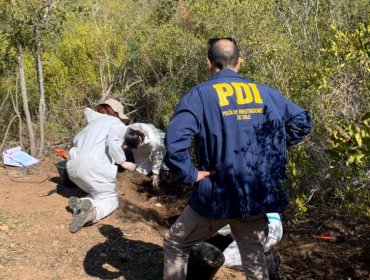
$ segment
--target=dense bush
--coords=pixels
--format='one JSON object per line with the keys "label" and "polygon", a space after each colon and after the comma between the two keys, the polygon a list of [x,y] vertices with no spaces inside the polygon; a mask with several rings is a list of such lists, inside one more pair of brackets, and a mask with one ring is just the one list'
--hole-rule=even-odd
{"label": "dense bush", "polygon": [[[241,74],[251,79],[277,88],[290,98],[311,112],[314,122],[314,131],[302,144],[289,150],[289,175],[288,186],[299,209],[303,211],[316,203],[326,203],[331,206],[344,205],[368,215],[369,203],[369,159],[367,114],[370,110],[369,27],[368,16],[370,9],[368,1],[355,0],[323,1],[275,1],[271,0],[255,1],[220,0],[216,1],[162,0],[100,1],[47,1],[58,6],[50,6],[49,22],[42,30],[42,55],[46,103],[46,141],[48,147],[63,144],[68,145],[85,121],[82,114],[84,106],[93,106],[108,96],[120,99],[133,121],[153,122],[164,130],[179,99],[194,85],[207,79],[206,58],[207,42],[210,37],[235,37],[239,44],[243,60]],[[22,45],[28,98],[33,127],[38,133],[39,103],[39,91],[36,78],[34,30],[46,2],[41,0],[11,1],[0,0],[1,9],[0,18],[0,126],[2,147],[18,142],[28,148],[27,132],[20,94],[17,43]]]}

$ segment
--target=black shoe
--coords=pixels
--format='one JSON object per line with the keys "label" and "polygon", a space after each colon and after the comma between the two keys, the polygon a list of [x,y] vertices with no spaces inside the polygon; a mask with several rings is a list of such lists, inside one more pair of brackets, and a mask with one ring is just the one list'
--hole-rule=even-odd
{"label": "black shoe", "polygon": [[266,254],[266,259],[268,268],[269,278],[271,280],[286,280],[286,278],[284,274],[281,270],[280,265],[280,259],[278,255],[272,252],[270,252]]}

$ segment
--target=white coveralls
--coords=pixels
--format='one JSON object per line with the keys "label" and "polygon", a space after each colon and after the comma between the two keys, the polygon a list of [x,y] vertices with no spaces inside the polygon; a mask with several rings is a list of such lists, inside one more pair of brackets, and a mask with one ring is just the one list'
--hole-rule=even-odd
{"label": "white coveralls", "polygon": [[97,222],[111,213],[118,207],[119,199],[116,189],[116,183],[117,167],[115,163],[120,164],[126,160],[125,154],[122,148],[126,127],[119,118],[96,112],[87,107],[84,112],[88,123],[86,127],[81,130],[74,139],[73,146],[70,150],[70,158],[67,163],[67,170],[69,178],[78,186],[90,195],[83,199],[90,199],[96,210],[96,219],[92,222]]}
{"label": "white coveralls", "polygon": [[159,175],[162,164],[166,151],[164,144],[164,139],[165,133],[151,124],[141,123],[135,123],[127,126],[129,128],[140,131],[145,135],[143,145],[141,145],[136,149],[132,149],[134,159],[137,166],[136,170],[140,173],[144,175],[148,175],[152,172],[157,175]]}

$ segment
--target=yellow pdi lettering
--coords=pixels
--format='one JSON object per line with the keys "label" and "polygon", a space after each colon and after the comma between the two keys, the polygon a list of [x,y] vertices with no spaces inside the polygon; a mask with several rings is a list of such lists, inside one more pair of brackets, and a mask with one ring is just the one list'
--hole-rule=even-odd
{"label": "yellow pdi lettering", "polygon": [[219,102],[220,106],[225,106],[229,105],[229,101],[228,101],[227,97],[232,96],[234,93],[234,91],[231,85],[226,83],[219,83],[221,84],[216,84],[212,86],[215,88],[219,98]]}
{"label": "yellow pdi lettering", "polygon": [[222,83],[213,85],[218,95],[219,99],[219,103],[221,107],[229,105],[229,100],[227,99],[235,94],[236,96],[236,101],[238,105],[246,104],[254,102],[258,104],[263,104],[263,101],[261,97],[258,89],[256,85],[252,83],[234,83],[236,82],[230,84],[226,83]]}
{"label": "yellow pdi lettering", "polygon": [[262,104],[263,104],[263,101],[261,97],[258,89],[256,85],[257,84],[249,83],[248,85],[252,90],[254,98],[255,103]]}
{"label": "yellow pdi lettering", "polygon": [[243,104],[247,104],[253,102],[253,97],[250,89],[247,84],[243,83],[231,83],[234,89],[235,89],[237,100],[237,104],[241,105]]}

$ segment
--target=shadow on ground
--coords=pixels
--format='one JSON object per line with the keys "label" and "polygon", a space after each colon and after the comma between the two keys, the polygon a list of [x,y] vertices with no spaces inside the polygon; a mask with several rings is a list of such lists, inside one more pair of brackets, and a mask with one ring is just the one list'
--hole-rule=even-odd
{"label": "shadow on ground", "polygon": [[101,225],[99,229],[102,235],[106,237],[105,241],[94,246],[87,252],[83,263],[85,271],[88,275],[102,279],[115,279],[122,276],[127,280],[154,280],[162,278],[163,256],[162,248],[156,244],[133,240],[126,238],[124,233],[119,228],[108,225]]}
{"label": "shadow on ground", "polygon": [[70,185],[63,182],[60,177],[53,177],[49,179],[49,181],[57,184],[56,188],[55,189],[50,191],[51,192],[53,191],[64,197],[69,198],[70,196],[83,197],[87,195],[88,194],[76,186],[74,185]]}

